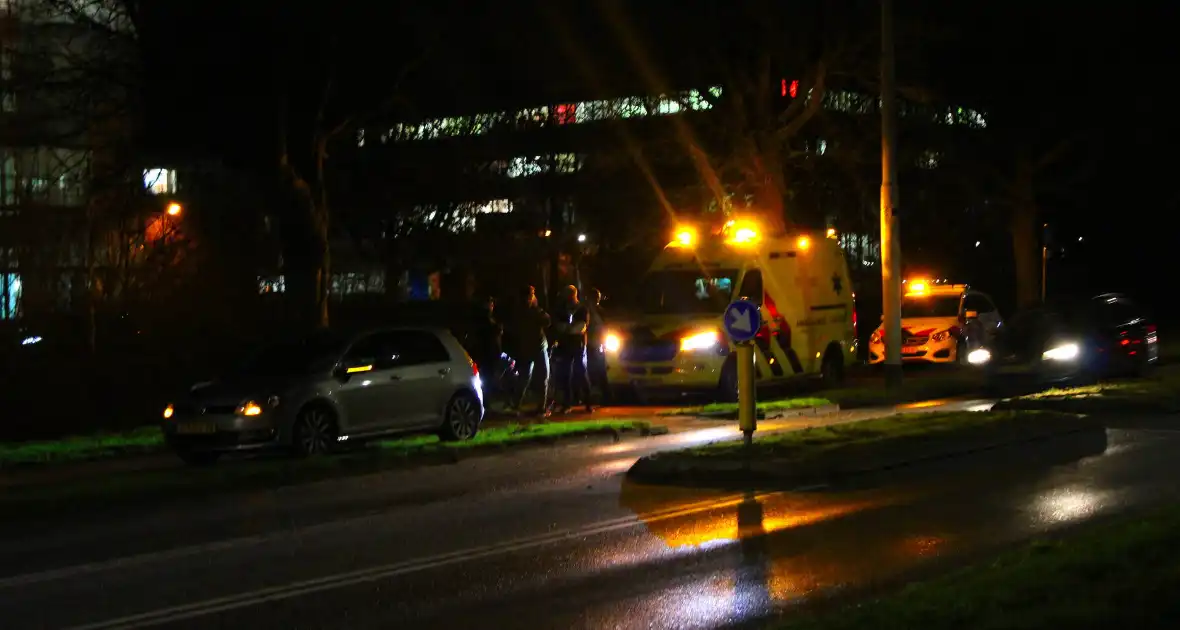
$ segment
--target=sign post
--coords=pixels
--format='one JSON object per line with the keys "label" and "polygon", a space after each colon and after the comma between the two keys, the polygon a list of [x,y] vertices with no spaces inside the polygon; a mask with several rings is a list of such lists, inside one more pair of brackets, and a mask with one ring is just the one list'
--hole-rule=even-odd
{"label": "sign post", "polygon": [[760,310],[758,305],[748,300],[739,300],[730,304],[725,311],[723,323],[725,331],[736,347],[736,356],[739,426],[747,446],[751,445],[753,433],[756,429],[756,398],[753,341],[761,326]]}

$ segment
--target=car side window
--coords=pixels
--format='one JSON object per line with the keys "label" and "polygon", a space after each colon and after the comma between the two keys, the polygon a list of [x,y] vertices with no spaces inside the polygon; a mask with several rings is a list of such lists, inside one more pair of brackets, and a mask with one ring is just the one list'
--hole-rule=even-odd
{"label": "car side window", "polygon": [[446,348],[434,333],[423,331],[399,331],[389,333],[391,346],[395,355],[394,362],[399,367],[448,362],[451,358]]}
{"label": "car side window", "polygon": [[351,365],[372,365],[379,370],[379,360],[383,354],[381,340],[379,334],[370,334],[362,337],[353,342],[345,356],[345,362]]}
{"label": "car side window", "polygon": [[964,311],[975,311],[980,314],[986,314],[995,311],[994,305],[984,295],[971,293],[966,296],[964,302]]}
{"label": "car side window", "polygon": [[738,299],[744,299],[761,304],[763,301],[763,288],[762,275],[760,270],[755,269],[747,271],[743,278],[738,295]]}
{"label": "car side window", "polygon": [[1116,326],[1120,326],[1139,319],[1143,316],[1139,308],[1127,300],[1119,299],[1106,309],[1110,323]]}

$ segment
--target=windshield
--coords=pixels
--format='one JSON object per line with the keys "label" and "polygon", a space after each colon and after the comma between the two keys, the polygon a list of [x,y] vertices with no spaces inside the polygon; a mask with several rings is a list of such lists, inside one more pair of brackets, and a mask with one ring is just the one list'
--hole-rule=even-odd
{"label": "windshield", "polygon": [[956,295],[938,296],[905,297],[901,303],[901,318],[926,318],[957,317],[959,314],[960,296]]}
{"label": "windshield", "polygon": [[342,351],[346,339],[337,333],[329,331],[319,331],[294,340],[277,343],[263,348],[255,353],[233,371],[234,375],[264,376],[301,374],[308,371],[316,360],[332,357]]}
{"label": "windshield", "polygon": [[701,314],[710,313],[721,314],[731,299],[738,270],[723,270],[718,269],[705,272],[698,270],[666,270],[651,272],[644,279],[640,298],[643,314]]}

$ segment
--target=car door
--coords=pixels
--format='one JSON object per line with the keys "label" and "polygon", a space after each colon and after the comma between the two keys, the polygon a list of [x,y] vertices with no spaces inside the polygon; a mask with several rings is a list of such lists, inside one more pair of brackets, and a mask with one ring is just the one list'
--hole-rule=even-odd
{"label": "car door", "polygon": [[985,294],[978,294],[980,306],[979,317],[984,326],[985,332],[989,340],[994,338],[1002,324],[1002,319],[998,310],[991,298]]}
{"label": "car door", "polygon": [[963,304],[964,315],[971,312],[975,316],[967,324],[973,328],[971,333],[979,337],[978,343],[987,344],[993,341],[1001,322],[998,311],[990,299],[985,294],[972,292],[965,296]]}
{"label": "car door", "polygon": [[382,405],[395,409],[396,427],[400,429],[419,428],[441,424],[443,410],[452,392],[451,373],[455,366],[446,348],[434,332],[424,330],[390,331],[390,346],[394,354],[390,376],[394,386],[382,390]]}
{"label": "car door", "polygon": [[385,403],[389,396],[394,395],[399,380],[396,376],[392,340],[387,333],[376,332],[361,336],[352,343],[340,362],[340,384],[335,393],[336,398],[344,409],[348,432],[355,433],[378,431],[394,424],[396,419],[392,415],[394,410]]}

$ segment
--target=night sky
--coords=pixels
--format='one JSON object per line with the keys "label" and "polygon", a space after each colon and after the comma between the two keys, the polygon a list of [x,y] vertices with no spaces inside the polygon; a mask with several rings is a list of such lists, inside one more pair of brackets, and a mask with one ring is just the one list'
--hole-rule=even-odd
{"label": "night sky", "polygon": [[[570,51],[586,56],[620,85],[635,80],[609,25],[609,3],[551,3],[438,0],[426,6],[387,8],[376,3],[225,2],[170,0],[148,17],[143,34],[149,50],[153,136],[160,148],[215,157],[242,168],[264,169],[270,154],[276,85],[284,83],[313,101],[307,78],[319,76],[327,49],[354,60],[344,66],[341,83],[351,86],[344,96],[367,102],[425,45],[433,52],[406,80],[410,111],[421,113],[481,110],[541,94],[567,94],[591,89],[575,70]],[[1151,271],[1169,260],[1170,230],[1160,228],[1180,203],[1174,184],[1172,147],[1177,125],[1167,80],[1176,49],[1172,30],[1177,10],[1164,3],[950,3],[930,1],[896,3],[911,17],[921,17],[921,27],[905,35],[923,39],[920,56],[898,65],[901,79],[927,80],[955,99],[988,110],[994,122],[1036,147],[1064,136],[1076,137],[1098,156],[1072,193],[1050,201],[1058,239],[1085,238],[1085,247],[1071,247],[1075,262],[1085,258],[1096,289],[1150,290],[1157,281]],[[614,3],[638,30],[651,33],[648,46],[668,75],[692,75],[691,53],[723,54],[743,39],[743,29],[754,29],[758,3],[738,3],[732,28],[717,28],[716,2],[655,1]],[[848,13],[872,16],[876,3],[853,2]],[[331,27],[346,37],[322,37]]]}

